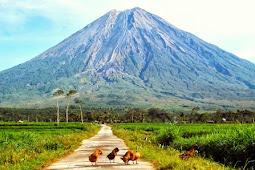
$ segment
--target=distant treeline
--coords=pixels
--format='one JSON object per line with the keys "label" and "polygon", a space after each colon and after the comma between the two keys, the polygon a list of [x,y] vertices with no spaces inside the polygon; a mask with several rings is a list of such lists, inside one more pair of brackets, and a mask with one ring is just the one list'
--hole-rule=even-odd
{"label": "distant treeline", "polygon": [[[255,123],[255,112],[247,110],[237,110],[236,112],[230,111],[224,111],[218,110],[213,113],[199,113],[197,109],[193,108],[189,113],[172,113],[166,111],[162,109],[154,108],[149,109],[139,108],[129,108],[125,107],[121,108],[90,108],[82,108],[83,118],[84,122],[93,122],[97,121],[99,123],[107,122],[108,123],[116,123],[120,122],[127,123],[161,123],[165,122],[180,123],[239,123]],[[57,112],[56,108],[35,109],[13,108],[0,108],[0,121],[7,122],[19,121],[20,120],[30,122],[56,122],[57,117],[56,112]],[[70,106],[69,115],[69,122],[81,122],[80,114],[80,110],[74,106]],[[65,123],[65,108],[60,108],[60,121]]]}

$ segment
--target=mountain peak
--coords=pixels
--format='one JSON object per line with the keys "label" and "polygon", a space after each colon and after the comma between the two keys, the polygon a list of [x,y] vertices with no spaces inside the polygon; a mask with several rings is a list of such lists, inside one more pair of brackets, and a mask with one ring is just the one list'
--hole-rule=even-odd
{"label": "mountain peak", "polygon": [[129,12],[127,13],[131,12],[140,11],[147,12],[147,11],[139,7],[133,7],[135,8],[128,9],[121,11],[116,10],[118,9],[113,9],[107,13],[117,13],[118,14],[123,12],[124,13]]}
{"label": "mountain peak", "polygon": [[139,7],[135,7],[129,10],[134,11],[146,11],[147,13],[147,11]]}
{"label": "mountain peak", "polygon": [[[185,102],[188,100],[204,103],[204,105],[216,104],[218,100],[236,99],[237,100],[246,99],[250,100],[255,98],[255,82],[254,78],[255,72],[255,65],[247,61],[241,59],[213,45],[206,42],[191,34],[174,27],[163,19],[140,8],[134,8],[122,11],[112,10],[56,45],[30,61],[0,73],[0,89],[5,89],[4,93],[0,91],[0,96],[5,96],[10,102],[14,100],[12,96],[16,93],[24,95],[31,91],[39,98],[42,94],[46,98],[50,96],[50,92],[56,88],[66,89],[71,88],[75,89],[82,94],[87,94],[94,95],[94,98],[101,100],[100,96],[111,93],[117,94],[121,96],[133,96],[129,98],[122,97],[122,99],[128,101],[138,99],[146,103],[149,100],[157,99],[159,102],[173,100]],[[115,97],[116,101],[120,98]]]}
{"label": "mountain peak", "polygon": [[107,13],[113,14],[117,14],[121,12],[116,9],[112,9],[112,10]]}
{"label": "mountain peak", "polygon": [[135,8],[131,8],[131,10],[145,10],[139,7],[133,7]]}

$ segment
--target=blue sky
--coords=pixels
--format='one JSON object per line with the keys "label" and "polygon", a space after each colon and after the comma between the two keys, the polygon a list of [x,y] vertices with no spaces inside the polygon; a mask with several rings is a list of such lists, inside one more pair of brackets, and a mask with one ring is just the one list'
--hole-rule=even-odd
{"label": "blue sky", "polygon": [[135,7],[140,7],[163,18],[180,29],[193,33],[204,40],[220,47],[225,50],[255,63],[255,24],[254,20],[255,12],[254,8],[255,4],[255,0],[191,0],[120,0],[21,0],[0,0],[0,71],[14,66],[29,60],[43,52],[49,48],[57,44],[61,41],[112,9],[123,10]]}

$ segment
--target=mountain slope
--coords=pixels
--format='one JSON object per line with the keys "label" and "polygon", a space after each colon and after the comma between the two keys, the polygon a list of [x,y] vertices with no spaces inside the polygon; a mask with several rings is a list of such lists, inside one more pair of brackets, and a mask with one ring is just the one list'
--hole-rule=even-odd
{"label": "mountain slope", "polygon": [[245,60],[239,58],[213,45],[208,43],[189,33],[179,29],[159,17],[139,8],[135,8],[121,12],[113,10],[98,19],[53,47],[29,61],[7,70],[0,72],[0,85],[1,89],[0,94],[2,105],[11,103],[13,101],[20,103],[26,101],[32,102],[36,100],[46,101],[51,97],[51,93],[55,88],[72,89],[76,89],[79,93],[81,97],[88,96],[91,102],[104,103],[107,105],[132,105],[136,100],[140,104],[149,104],[173,101],[182,104],[191,101],[213,105],[221,103],[228,100],[245,101],[254,100],[255,88],[255,65]]}

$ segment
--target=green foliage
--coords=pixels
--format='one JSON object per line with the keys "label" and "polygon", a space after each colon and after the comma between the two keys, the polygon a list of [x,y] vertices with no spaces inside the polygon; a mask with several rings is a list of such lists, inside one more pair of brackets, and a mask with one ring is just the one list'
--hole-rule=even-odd
{"label": "green foliage", "polygon": [[[176,123],[208,123],[206,122],[215,123],[251,123],[255,122],[255,112],[247,110],[237,110],[237,112],[227,111],[228,112],[218,111],[211,113],[201,113],[195,112],[190,110],[191,113],[177,113],[179,112],[172,113],[167,111],[163,109],[153,108],[149,109],[139,108],[117,107],[104,108],[102,107],[84,107],[86,103],[81,106],[80,104],[70,105],[69,118],[69,122],[81,122],[81,111],[83,116],[82,119],[86,122],[94,122],[95,120],[99,122],[106,122],[110,123],[117,122],[123,122],[127,123],[131,122],[136,123],[169,123],[167,122]],[[58,108],[53,108],[37,109],[11,108],[0,108],[0,121],[8,122],[22,120],[33,122],[37,120],[40,122],[57,122],[57,117],[56,113]],[[62,108],[60,108],[60,122],[65,121],[64,116],[65,110]],[[221,121],[224,117],[227,121]],[[83,101],[79,99],[78,101]]]}
{"label": "green foliage", "polygon": [[59,96],[64,94],[64,91],[60,89],[56,89],[53,93],[53,96]]}
{"label": "green foliage", "polygon": [[57,159],[59,157],[65,155],[69,152],[75,149],[80,143],[84,139],[89,137],[99,129],[99,126],[89,123],[84,124],[78,123],[60,123],[59,125],[56,123],[25,123],[21,124],[13,123],[0,123],[0,169],[40,169],[46,166]]}
{"label": "green foliage", "polygon": [[200,156],[205,157],[224,164],[228,166],[243,168],[255,168],[255,163],[252,161],[255,160],[255,141],[255,125],[253,124],[118,124],[118,129],[124,129],[142,133],[146,133],[148,138],[150,138],[153,143],[171,147],[181,151],[186,150],[190,150],[194,144],[198,144],[198,151]]}
{"label": "green foliage", "polygon": [[170,125],[163,129],[160,129],[160,132],[158,136],[157,137],[157,141],[161,144],[165,145],[169,145],[171,144],[180,137],[180,128],[173,125]]}
{"label": "green foliage", "polygon": [[254,147],[255,135],[254,133],[255,127],[254,125],[250,125],[244,124],[246,125],[241,125],[229,126],[226,128],[218,129],[217,134],[215,131],[207,134],[207,135],[198,136],[194,136],[186,139],[176,140],[173,145],[176,148],[184,148],[191,147],[191,143],[199,143],[199,151],[201,155],[209,158],[211,157],[216,161],[221,162],[227,165],[238,167],[254,167],[255,165],[252,161],[247,166],[246,163],[255,159],[254,151],[255,151]]}
{"label": "green foliage", "polygon": [[[157,132],[163,128],[167,128],[165,124],[140,124],[137,123],[133,124],[112,124],[114,134],[121,138],[125,140],[125,142],[129,147],[130,149],[137,150],[142,154],[142,159],[149,161],[153,164],[156,169],[181,169],[179,170],[188,169],[196,169],[200,170],[209,169],[225,170],[232,169],[223,165],[221,165],[210,160],[199,157],[197,155],[193,157],[186,161],[181,160],[179,157],[179,152],[171,147],[166,145],[160,145],[156,139],[159,132]],[[150,129],[153,131],[148,131]]]}

